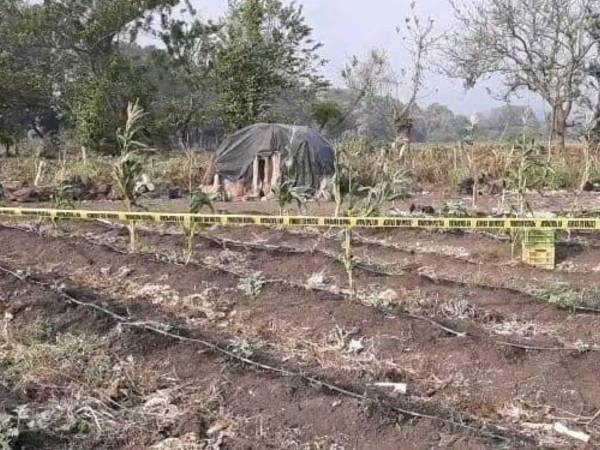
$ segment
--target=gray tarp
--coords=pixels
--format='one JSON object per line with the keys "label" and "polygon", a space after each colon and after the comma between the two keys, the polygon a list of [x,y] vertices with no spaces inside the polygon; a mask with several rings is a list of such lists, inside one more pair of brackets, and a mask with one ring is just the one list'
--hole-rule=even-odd
{"label": "gray tarp", "polygon": [[231,181],[251,181],[253,161],[257,155],[266,157],[271,155],[275,152],[281,152],[281,169],[284,180],[293,180],[296,186],[301,186],[318,189],[323,178],[334,174],[334,148],[317,132],[307,127],[276,124],[256,124],[240,130],[227,138],[216,151],[216,168],[219,175]]}

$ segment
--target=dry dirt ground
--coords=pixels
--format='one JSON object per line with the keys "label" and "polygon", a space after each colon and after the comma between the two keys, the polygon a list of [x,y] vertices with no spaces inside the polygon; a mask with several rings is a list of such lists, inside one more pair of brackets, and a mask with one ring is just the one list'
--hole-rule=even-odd
{"label": "dry dirt ground", "polygon": [[[16,448],[145,448],[168,449],[223,448],[372,449],[592,448],[600,443],[600,235],[563,236],[559,247],[560,267],[552,273],[523,266],[511,258],[511,244],[501,235],[466,233],[430,233],[415,231],[358,231],[353,234],[355,296],[348,289],[347,271],[341,261],[340,236],[334,231],[247,227],[198,229],[190,264],[184,265],[186,244],[180,228],[139,226],[137,253],[129,254],[127,229],[113,223],[60,223],[58,230],[46,222],[1,222],[0,227],[0,445],[11,440]],[[591,437],[588,444],[553,430],[556,423]]]}

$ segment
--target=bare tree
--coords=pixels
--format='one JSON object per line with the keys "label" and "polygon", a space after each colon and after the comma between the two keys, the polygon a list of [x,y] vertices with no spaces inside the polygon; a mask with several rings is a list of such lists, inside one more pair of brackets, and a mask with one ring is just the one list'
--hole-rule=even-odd
{"label": "bare tree", "polygon": [[449,0],[454,9],[459,29],[449,35],[445,51],[451,62],[447,70],[449,75],[465,79],[467,87],[472,87],[479,81],[494,75],[501,76],[505,84],[504,98],[508,98],[520,89],[525,88],[540,95],[550,106],[552,113],[551,141],[564,146],[570,116],[575,103],[581,95],[581,88],[586,76],[586,68],[591,58],[597,54],[597,46],[589,32],[589,23],[593,14],[600,6],[600,0]]}
{"label": "bare tree", "polygon": [[386,54],[380,51],[372,51],[368,59],[361,61],[355,58],[347,65],[342,74],[348,88],[355,93],[353,102],[342,120],[345,120],[369,98],[378,97],[378,105],[385,107],[384,115],[389,116],[386,121],[392,124],[394,139],[393,149],[400,149],[401,156],[410,144],[418,101],[424,85],[426,75],[430,65],[429,58],[437,43],[441,41],[442,35],[436,34],[434,30],[434,20],[429,17],[425,19],[420,18],[416,11],[416,2],[412,1],[410,5],[410,15],[404,20],[404,24],[396,28],[397,33],[401,36],[404,45],[410,56],[408,67],[403,69],[400,74],[394,73]]}
{"label": "bare tree", "polygon": [[343,114],[339,117],[337,126],[343,125],[359,108],[364,100],[374,96],[390,97],[389,87],[394,83],[394,75],[389,63],[387,55],[382,51],[375,49],[368,54],[368,57],[362,60],[355,56],[351,58],[350,62],[346,64],[341,74],[347,89],[351,92],[352,96],[350,103],[346,107]]}
{"label": "bare tree", "polygon": [[405,19],[404,26],[399,26],[396,30],[403,40],[405,46],[411,57],[411,65],[408,70],[404,69],[402,79],[407,80],[407,99],[396,107],[394,113],[394,120],[396,131],[395,147],[401,142],[403,151],[410,143],[415,119],[414,115],[416,106],[424,84],[426,74],[429,67],[429,58],[432,51],[443,36],[435,33],[434,20],[430,17],[423,19],[419,17],[416,11],[416,1],[410,3],[411,15]]}

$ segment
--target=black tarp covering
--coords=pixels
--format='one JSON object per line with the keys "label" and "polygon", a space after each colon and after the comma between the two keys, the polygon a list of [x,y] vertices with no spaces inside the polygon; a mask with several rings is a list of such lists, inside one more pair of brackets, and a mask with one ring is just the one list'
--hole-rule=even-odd
{"label": "black tarp covering", "polygon": [[246,182],[251,181],[253,162],[257,155],[266,157],[271,155],[275,152],[281,152],[281,171],[284,180],[293,180],[296,186],[308,187],[317,190],[323,177],[333,175],[334,171],[334,149],[319,133],[308,127],[260,123],[240,130],[227,138],[216,151],[216,167],[219,175],[231,181],[237,182],[242,181]]}

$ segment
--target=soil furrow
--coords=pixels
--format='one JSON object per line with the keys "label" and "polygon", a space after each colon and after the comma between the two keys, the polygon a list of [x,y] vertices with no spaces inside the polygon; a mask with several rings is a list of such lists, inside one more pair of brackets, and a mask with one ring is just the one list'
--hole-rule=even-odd
{"label": "soil furrow", "polygon": [[[529,439],[508,434],[489,424],[477,423],[465,416],[452,413],[434,416],[427,412],[419,412],[407,409],[416,407],[409,402],[407,407],[397,400],[386,399],[380,395],[376,397],[362,393],[366,390],[347,382],[342,386],[337,382],[318,379],[303,370],[286,368],[290,366],[265,354],[250,357],[237,355],[234,350],[226,349],[225,338],[219,333],[204,333],[199,336],[197,329],[190,334],[191,330],[177,330],[158,325],[154,314],[150,317],[144,317],[144,311],[148,309],[146,304],[137,304],[129,302],[125,308],[117,301],[99,296],[92,291],[71,286],[68,280],[55,280],[51,277],[48,281],[38,275],[22,276],[23,270],[1,268],[4,274],[11,273],[23,284],[32,283],[37,287],[41,286],[55,296],[54,302],[75,304],[70,308],[89,308],[94,311],[95,316],[92,320],[98,319],[98,311],[125,328],[131,327],[158,334],[166,338],[166,345],[172,346],[179,341],[186,345],[200,344],[215,353],[237,361],[253,368],[283,376],[298,379],[301,383],[320,387],[323,393],[307,392],[316,397],[328,397],[340,395],[354,401],[371,403],[380,408],[384,414],[386,410],[429,422],[440,422],[445,426],[450,426],[458,430],[478,434],[487,439],[517,439],[516,443],[524,446]],[[143,347],[144,341],[148,340],[148,335],[135,333],[136,344]],[[428,404],[427,409],[439,411],[444,410],[439,406]],[[106,320],[99,319],[102,323],[101,332],[107,332]],[[270,385],[275,379],[267,376],[266,380]],[[455,421],[449,417],[460,417],[460,423]],[[90,315],[84,311],[76,311],[80,315]],[[252,373],[245,372],[244,377],[251,377]],[[259,372],[255,377],[266,378]],[[113,310],[126,311],[125,313],[113,312]],[[129,317],[132,311],[136,318]],[[99,302],[103,306],[96,306]],[[58,285],[57,281],[64,284]]]}
{"label": "soil furrow", "polygon": [[[442,324],[426,317],[407,313],[397,308],[390,308],[396,305],[370,305],[385,312],[421,321],[427,321],[435,327],[460,337],[468,336],[518,348],[556,350],[562,349],[568,351],[573,348],[552,345],[555,341],[550,344],[542,344],[529,341],[528,343],[510,342],[506,341],[505,336],[500,339],[480,330],[472,332],[474,322],[482,317],[455,317],[453,322],[459,322],[458,330],[447,328]],[[253,250],[262,253],[275,254],[286,257],[286,261],[290,257],[320,257],[331,258],[328,254],[312,253],[289,247],[266,247],[234,241],[206,237],[208,243],[217,245],[218,249],[226,249],[227,245],[233,243],[233,247],[241,247],[247,250]],[[324,294],[333,298],[338,297],[347,299],[350,297],[349,292],[335,286],[329,287],[322,285],[313,285],[287,278],[264,278],[261,271],[261,282],[269,284],[283,284],[294,289],[302,289]],[[230,269],[228,265],[218,262],[210,263],[198,262],[192,264],[199,268],[214,271],[221,271],[239,278],[251,277],[255,272],[244,267]],[[145,254],[151,255],[155,261],[185,266],[184,258],[157,252],[156,249],[165,250],[164,235],[160,241],[152,242],[149,247],[155,250]],[[126,250],[104,243],[96,235],[92,240],[88,234],[85,240],[93,245],[107,245],[109,249],[124,254],[129,254]],[[466,284],[441,283],[426,276],[422,276],[428,281],[437,286],[468,288]],[[496,312],[493,317],[483,317],[487,321],[501,322],[503,318]],[[169,241],[168,248],[172,249],[179,241],[171,242],[170,235],[166,237]],[[428,295],[440,299],[440,293],[436,292]],[[285,262],[277,264],[278,268],[285,267]],[[461,331],[465,326],[470,327],[470,331]],[[593,343],[587,350],[596,350]],[[370,300],[363,297],[358,299],[364,302]],[[442,317],[442,321],[448,322],[447,317]],[[578,335],[577,338],[581,341],[582,335]],[[149,238],[156,237],[150,233]],[[284,275],[289,271],[283,270]],[[276,275],[281,274],[278,269]],[[201,253],[206,255],[206,250]],[[254,263],[257,258],[252,258]],[[492,288],[485,288],[494,291]],[[450,323],[449,327],[454,326]]]}
{"label": "soil furrow", "polygon": [[[446,336],[430,328],[388,317],[363,306],[334,300],[305,291],[294,292],[285,287],[268,285],[255,297],[243,296],[228,312],[235,310],[235,314],[216,321],[245,337],[256,337],[285,347],[286,342],[297,343],[290,356],[300,360],[304,355],[309,362],[321,358],[321,367],[327,367],[327,358],[341,362],[336,352],[322,350],[332,345],[330,338],[338,328],[347,333],[358,327],[360,333],[353,338],[362,340],[364,347],[376,357],[357,365],[354,358],[349,361],[367,373],[380,361],[390,361],[397,367],[401,367],[400,375],[432,387],[434,399],[442,399],[461,409],[498,417],[517,398],[536,404],[542,399],[548,404],[560,405],[572,410],[593,411],[600,401],[594,375],[598,368],[598,358],[592,354],[558,355],[503,349],[493,345],[472,343]],[[40,266],[74,278],[78,283],[84,280],[93,287],[106,284],[117,293],[126,283],[139,290],[149,283],[162,282],[180,296],[194,294],[205,287],[219,286],[220,291],[229,288],[237,289],[238,280],[225,274],[204,273],[196,268],[155,264],[139,255],[116,255],[97,246],[71,245],[60,239],[47,240],[9,230],[0,230],[0,238],[7,241],[14,250],[7,252],[22,265]],[[206,320],[206,312],[199,313],[192,308],[175,304],[175,308],[188,320]],[[42,261],[30,252],[46,247]],[[122,278],[117,275],[123,266],[133,269]],[[490,385],[494,390],[493,403],[488,400]],[[112,267],[107,276],[101,275],[107,266]],[[168,299],[155,305],[164,309]],[[550,375],[548,379],[539,377],[540,371]],[[435,392],[437,378],[443,387]],[[470,396],[463,397],[466,389]]]}
{"label": "soil furrow", "polygon": [[[591,272],[581,273],[574,271],[547,272],[521,265],[517,266],[504,264],[497,266],[479,262],[469,263],[458,257],[440,254],[421,254],[396,248],[395,242],[366,242],[359,237],[358,243],[353,250],[359,261],[356,268],[378,276],[413,275],[423,281],[454,288],[473,289],[495,293],[506,292],[518,303],[528,298],[533,303],[535,316],[539,304],[547,301],[548,297],[557,298],[557,303],[562,304],[571,311],[583,313],[600,313],[600,307],[575,304],[577,294],[584,287],[589,291],[600,290],[596,287],[600,282],[594,270],[600,258],[600,254],[587,254],[586,259],[596,264],[589,264]],[[236,248],[240,250],[253,250],[264,251],[283,256],[287,254],[300,254],[321,255],[328,260],[339,261],[340,243],[320,234],[314,235],[276,229],[266,232],[264,228],[249,227],[250,233],[254,233],[254,241],[248,242],[245,228],[218,230],[214,233],[197,235],[197,239],[211,242],[219,248]],[[148,237],[153,233],[149,228],[143,231]],[[242,240],[235,239],[239,234]]]}

